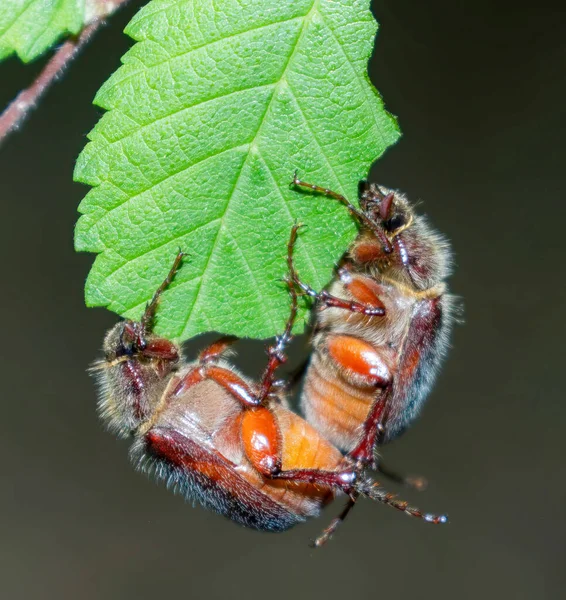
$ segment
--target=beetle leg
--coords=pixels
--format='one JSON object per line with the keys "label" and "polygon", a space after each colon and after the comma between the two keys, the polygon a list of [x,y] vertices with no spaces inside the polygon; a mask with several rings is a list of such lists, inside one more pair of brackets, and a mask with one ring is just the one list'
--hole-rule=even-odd
{"label": "beetle leg", "polygon": [[276,419],[273,413],[267,407],[261,407],[245,411],[242,417],[241,435],[244,449],[248,458],[259,472],[268,477],[281,470],[281,461],[280,434]]}
{"label": "beetle leg", "polygon": [[393,249],[391,243],[385,234],[384,230],[363,211],[357,208],[350,203],[345,196],[326,188],[300,180],[297,176],[297,171],[295,171],[291,185],[298,187],[306,188],[314,192],[322,194],[327,197],[333,198],[343,204],[354,218],[363,226],[373,232],[380,241],[383,247],[383,251],[387,254],[391,253]]}
{"label": "beetle leg", "polygon": [[325,339],[324,351],[345,376],[349,378],[354,377],[366,388],[387,388],[392,380],[393,359],[392,355],[381,348],[377,348],[359,337],[343,334],[328,334]]}
{"label": "beetle leg", "polygon": [[325,290],[317,292],[298,278],[294,280],[297,286],[307,295],[317,300],[324,308],[338,308],[346,310],[350,312],[361,314],[368,316],[385,316],[385,311],[383,307],[376,307],[358,302],[354,300],[345,300],[331,294]]}
{"label": "beetle leg", "polygon": [[167,276],[156,291],[151,300],[146,306],[144,313],[141,318],[141,341],[143,346],[145,338],[152,330],[155,314],[161,295],[171,283],[177,272],[186,253],[179,251]]}
{"label": "beetle leg", "polygon": [[287,259],[291,283],[298,287],[306,295],[316,300],[326,307],[330,307],[341,308],[353,312],[363,314],[369,316],[384,316],[385,310],[378,298],[379,305],[373,306],[359,302],[355,300],[345,300],[332,295],[325,290],[317,292],[311,287],[300,279],[294,266],[293,257],[294,247],[296,242],[299,225],[295,225],[292,230],[290,239],[288,245],[288,254]]}
{"label": "beetle leg", "polygon": [[354,275],[345,267],[340,267],[337,272],[341,282],[345,288],[356,302],[375,309],[382,309],[381,315],[385,315],[386,310],[383,302],[380,297],[385,293],[384,288],[373,279],[363,275]]}
{"label": "beetle leg", "polygon": [[[292,336],[292,330],[297,312],[297,296],[296,291],[290,280],[287,280],[291,301],[291,309],[283,335],[277,337],[275,345],[269,347],[267,352],[269,359],[258,391],[254,390],[238,375],[226,368],[210,364],[222,356],[238,338],[234,336],[227,336],[220,339],[204,350],[199,357],[199,365],[187,373],[173,391],[173,395],[179,395],[185,391],[191,386],[206,380],[212,380],[222,387],[246,407],[256,407],[261,405],[270,393],[275,383],[274,377],[276,370],[286,359],[284,351]],[[299,226],[295,224],[290,237],[296,236],[296,232]]]}
{"label": "beetle leg", "polygon": [[311,542],[311,547],[320,547],[329,541],[334,534],[338,527],[342,524],[349,513],[354,506],[360,494],[356,492],[351,494],[346,505],[339,515],[333,519],[328,527],[324,529],[321,535]]}
{"label": "beetle leg", "polygon": [[261,405],[261,400],[257,394],[241,377],[230,370],[219,366],[209,365],[205,363],[195,367],[186,374],[178,383],[172,393],[175,397],[184,393],[191,387],[204,381],[210,380],[216,383],[241,403],[245,407],[253,407]]}
{"label": "beetle leg", "polygon": [[325,350],[334,363],[350,378],[354,378],[366,387],[380,390],[364,420],[359,443],[349,455],[355,462],[365,465],[374,464],[374,448],[384,430],[384,426],[387,416],[385,412],[392,395],[392,359],[381,348],[376,348],[364,340],[354,336],[338,334],[327,335]]}
{"label": "beetle leg", "polygon": [[232,344],[236,342],[239,338],[235,336],[224,336],[219,339],[203,350],[199,355],[198,359],[201,364],[212,362],[219,359],[229,351]]}
{"label": "beetle leg", "polygon": [[365,479],[361,473],[361,466],[354,466],[346,459],[344,468],[334,471],[327,471],[319,469],[302,469],[282,470],[280,433],[276,417],[270,409],[262,406],[245,411],[242,418],[241,436],[246,455],[254,467],[267,479],[279,480],[314,485],[342,491],[349,495],[350,499],[342,511],[312,544],[318,548],[328,541],[352,509],[360,495],[393,507],[408,514],[436,524],[445,523],[448,519],[443,515],[424,514],[420,509],[411,506],[405,501],[397,499],[394,495],[381,488],[378,483]]}
{"label": "beetle leg", "polygon": [[326,487],[336,490],[340,490],[347,494],[355,492],[354,483],[357,476],[356,470],[350,468],[340,471],[327,471],[319,469],[301,469],[278,471],[269,474],[265,473],[263,474],[273,479],[277,479]]}
{"label": "beetle leg", "polygon": [[241,431],[243,444],[247,457],[261,474],[270,479],[279,479],[322,486],[334,489],[339,489],[347,493],[353,492],[357,474],[351,465],[339,471],[327,471],[319,469],[302,469],[282,470],[280,433],[276,417],[267,407],[258,407],[247,411],[243,414]]}
{"label": "beetle leg", "polygon": [[355,483],[353,492],[350,492],[350,497],[347,504],[338,516],[332,520],[329,526],[312,543],[312,547],[319,547],[325,544],[330,539],[354,506],[360,494],[370,499],[390,506],[407,514],[421,519],[427,522],[435,524],[443,524],[448,522],[447,515],[437,515],[429,513],[425,513],[417,507],[410,506],[407,501],[401,500],[381,487],[379,483],[365,479],[361,479]]}
{"label": "beetle leg", "polygon": [[374,466],[374,450],[384,435],[387,416],[386,412],[388,403],[392,395],[392,387],[389,383],[381,392],[373,404],[366,419],[363,424],[363,433],[358,445],[347,455],[354,461],[361,464]]}
{"label": "beetle leg", "polygon": [[361,481],[357,487],[357,491],[361,494],[373,500],[386,504],[411,516],[414,516],[434,524],[446,524],[448,520],[446,515],[438,515],[425,513],[416,507],[410,506],[407,501],[398,499],[395,495],[382,488],[378,482],[373,482],[369,480]]}
{"label": "beetle leg", "polygon": [[[283,335],[277,336],[275,345],[269,346],[267,350],[268,358],[268,362],[261,381],[259,395],[261,402],[265,400],[271,392],[275,382],[275,373],[278,367],[286,362],[285,350],[292,338],[292,330],[296,319],[298,306],[296,290],[289,276],[285,280],[288,286],[289,292],[291,299],[291,308]],[[291,239],[296,235],[299,225],[295,223],[291,233]]]}

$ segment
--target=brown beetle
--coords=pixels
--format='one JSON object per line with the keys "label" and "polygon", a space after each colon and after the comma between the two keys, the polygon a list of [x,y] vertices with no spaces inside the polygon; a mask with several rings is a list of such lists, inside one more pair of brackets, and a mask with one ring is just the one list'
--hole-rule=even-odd
{"label": "brown beetle", "polygon": [[[363,468],[369,465],[402,481],[375,462],[375,447],[398,437],[415,419],[432,386],[447,346],[454,301],[446,292],[445,280],[450,270],[450,251],[445,239],[433,231],[422,216],[418,216],[402,194],[361,182],[360,187],[360,209],[355,208],[345,197],[328,189],[299,180],[295,174],[292,185],[326,195],[343,203],[360,224],[360,233],[343,258],[328,289],[318,293],[301,280],[290,261],[291,278],[300,291],[318,301],[312,341],[313,350],[301,398],[301,405],[307,421]],[[422,479],[404,479],[405,483],[422,488]]]}
{"label": "brown beetle", "polygon": [[446,518],[422,513],[395,498],[361,473],[352,462],[302,418],[288,409],[281,394],[281,385],[273,379],[277,368],[285,359],[284,350],[291,337],[297,301],[294,285],[289,285],[292,301],[292,310],[284,333],[268,351],[268,365],[259,384],[240,374],[226,359],[227,352],[236,338],[224,338],[206,348],[195,362],[187,363],[182,359],[180,347],[172,341],[153,335],[152,326],[160,295],[172,280],[183,258],[180,252],[170,272],[153,297],[139,322],[128,320],[120,322],[109,331],[104,342],[105,358],[93,367],[100,384],[99,413],[113,431],[134,438],[131,454],[133,462],[143,470],[152,472],[191,499],[245,526],[266,531],[281,531],[319,513],[322,506],[342,492],[354,497],[362,495],[433,522],[443,522]]}

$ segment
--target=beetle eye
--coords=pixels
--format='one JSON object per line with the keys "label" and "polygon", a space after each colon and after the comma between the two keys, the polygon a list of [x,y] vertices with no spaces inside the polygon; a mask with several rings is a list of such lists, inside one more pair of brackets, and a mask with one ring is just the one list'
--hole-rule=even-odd
{"label": "beetle eye", "polygon": [[403,215],[395,215],[387,220],[383,222],[383,227],[387,230],[385,231],[391,232],[395,231],[405,225],[406,221]]}

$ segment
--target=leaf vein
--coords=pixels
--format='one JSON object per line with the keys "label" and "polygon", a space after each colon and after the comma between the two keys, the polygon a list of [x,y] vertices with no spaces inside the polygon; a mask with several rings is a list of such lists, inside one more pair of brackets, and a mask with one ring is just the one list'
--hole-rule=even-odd
{"label": "leaf vein", "polygon": [[376,108],[374,104],[368,96],[368,91],[369,85],[372,85],[370,81],[363,81],[347,53],[346,53],[333,28],[325,21],[325,24],[350,67],[360,87],[362,92],[366,98],[366,101],[369,106],[377,132],[382,140],[382,143],[385,147],[385,138],[380,124],[378,120]]}
{"label": "leaf vein", "polygon": [[108,279],[113,276],[123,268],[135,261],[179,239],[185,236],[205,228],[221,220],[220,217],[212,220],[205,223],[166,240],[166,241],[141,253],[131,257],[122,257],[127,261],[120,265],[115,269],[106,275],[107,280]]}
{"label": "leaf vein", "polygon": [[[267,170],[274,184],[275,189],[277,190],[283,202],[283,206],[284,206],[289,216],[290,220],[290,225],[293,226],[295,220],[292,214],[286,198],[284,196],[279,187],[276,183],[273,173],[270,167],[265,158],[261,157],[262,162],[264,163]],[[316,276],[316,270],[312,261],[310,254],[305,252],[306,257],[313,274]]]}
{"label": "leaf vein", "polygon": [[[261,288],[258,283],[257,279],[242,249],[239,245],[236,239],[229,232],[228,235],[234,242],[236,248],[241,256],[247,270],[253,283],[255,291],[259,294],[260,300],[263,305],[267,305],[264,295]],[[271,316],[270,320],[272,327],[275,329],[277,325]],[[269,311],[266,312],[270,315]],[[264,315],[267,313],[262,313]]]}
{"label": "leaf vein", "polygon": [[[253,86],[234,90],[196,103],[189,106],[185,106],[155,119],[150,122],[143,124],[139,124],[138,128],[124,136],[110,141],[107,137],[104,138],[109,146],[116,144],[144,131],[144,130],[170,118],[179,115],[184,112],[207,104],[219,100],[242,93],[243,94],[252,91],[265,89],[276,86],[276,82],[272,82],[266,84]],[[119,109],[112,109],[118,112],[120,112]]]}
{"label": "leaf vein", "polygon": [[[195,295],[193,305],[189,308],[186,319],[180,332],[181,335],[186,330],[193,313],[195,305],[197,305],[198,300],[202,287],[202,283],[205,278],[209,265],[215,252],[223,225],[230,203],[232,197],[237,185],[245,165],[249,156],[249,150],[246,158],[242,163],[242,165],[235,179],[235,181],[230,194],[229,194],[220,219],[220,224],[205,265],[203,269]],[[206,314],[203,313],[208,322],[210,322]]]}
{"label": "leaf vein", "polygon": [[[182,332],[186,330],[194,309],[198,302],[198,298],[202,289],[202,284],[206,275],[208,266],[216,250],[224,219],[229,207],[242,172],[247,161],[250,155],[250,151],[258,137],[265,122],[266,117],[277,95],[277,90],[276,88],[265,110],[255,135],[248,150],[248,154],[237,177],[235,184],[231,193],[228,197],[221,223],[203,272],[203,276],[199,284],[192,307],[189,311],[183,327]],[[278,87],[285,78],[285,74],[299,46],[305,31],[305,26],[311,14],[313,14],[321,0],[314,0],[308,13],[305,15],[302,26],[296,41],[283,69],[282,74],[278,83],[275,87]]]}
{"label": "leaf vein", "polygon": [[304,113],[300,105],[299,100],[290,85],[289,90],[295,101],[296,106],[304,122],[306,128],[309,132],[312,138],[316,144],[322,156],[327,164],[329,168],[336,180],[340,193],[344,194],[343,193],[343,189],[339,179],[335,172],[334,168],[326,154],[323,149],[309,122],[306,118]]}
{"label": "leaf vein", "polygon": [[[143,73],[147,73],[147,72],[173,60],[189,55],[194,52],[204,49],[215,44],[222,43],[231,39],[266,28],[284,24],[297,20],[303,19],[306,15],[302,15],[292,18],[263,25],[235,33],[229,36],[220,38],[212,41],[209,41],[199,46],[194,47],[188,50],[169,56],[165,59],[145,68]],[[113,85],[109,87],[104,91],[111,91],[115,86],[120,85],[139,75],[140,71],[138,70],[119,80]],[[135,40],[141,43],[147,41],[145,38],[141,40]]]}
{"label": "leaf vein", "polygon": [[[108,209],[104,209],[106,212],[100,216],[97,220],[92,223],[93,228],[101,219],[106,217],[115,210],[138,197],[144,193],[154,188],[175,176],[193,167],[231,151],[243,149],[250,144],[244,143],[224,149],[212,154],[208,155],[201,159],[188,165],[183,166],[182,168],[174,172],[170,173],[165,177],[148,187],[141,190],[135,194],[127,198],[122,202]],[[124,193],[127,193],[114,183],[110,182],[118,189]]]}

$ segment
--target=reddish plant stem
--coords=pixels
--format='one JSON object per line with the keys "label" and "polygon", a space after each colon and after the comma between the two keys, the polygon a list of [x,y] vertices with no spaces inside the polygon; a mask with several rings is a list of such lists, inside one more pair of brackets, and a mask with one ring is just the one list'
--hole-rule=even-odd
{"label": "reddish plant stem", "polygon": [[100,16],[86,25],[80,34],[65,41],[53,55],[31,86],[21,91],[0,116],[0,147],[8,134],[20,127],[32,108],[33,108],[55,80],[62,74],[64,70],[87,43],[95,32],[105,23],[105,18],[115,11],[119,7],[129,0],[96,0],[101,7]]}
{"label": "reddish plant stem", "polygon": [[84,28],[79,36],[68,40],[62,44],[45,66],[31,86],[21,91],[0,116],[0,145],[9,133],[18,128],[41,97],[72,60],[83,46],[87,43],[91,36],[102,24],[103,20],[97,20]]}

